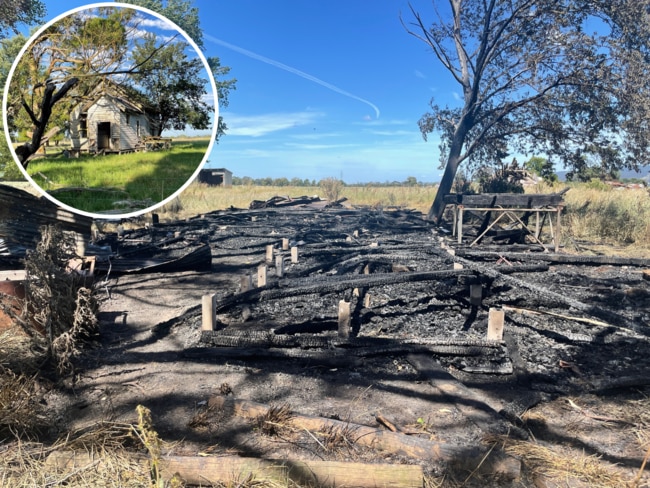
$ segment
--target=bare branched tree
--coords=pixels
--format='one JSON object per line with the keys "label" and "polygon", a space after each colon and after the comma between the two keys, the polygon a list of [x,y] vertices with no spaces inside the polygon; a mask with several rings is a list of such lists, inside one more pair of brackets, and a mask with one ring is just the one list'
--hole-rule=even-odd
{"label": "bare branched tree", "polygon": [[431,101],[431,110],[420,119],[419,126],[424,137],[433,132],[441,133],[441,160],[445,168],[438,192],[429,212],[428,218],[439,224],[444,210],[443,196],[449,193],[460,164],[475,166],[497,164],[512,150],[526,154],[540,152],[568,167],[576,168],[595,162],[606,167],[635,168],[649,163],[650,131],[648,125],[649,101],[648,78],[642,74],[649,68],[650,0],[494,0],[433,0],[435,21],[429,23],[411,6],[412,21],[403,24],[409,33],[425,43],[432,51],[437,61],[462,89],[462,102],[456,107],[442,107]]}

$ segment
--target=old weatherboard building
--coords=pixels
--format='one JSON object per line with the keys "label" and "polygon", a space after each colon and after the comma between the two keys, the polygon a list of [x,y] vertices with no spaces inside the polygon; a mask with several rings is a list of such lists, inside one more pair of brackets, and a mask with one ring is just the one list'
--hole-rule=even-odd
{"label": "old weatherboard building", "polygon": [[109,82],[101,82],[88,98],[77,104],[71,111],[69,133],[72,143],[71,151],[76,154],[84,152],[97,153],[118,153],[135,151],[144,148],[143,140],[155,133],[152,122],[143,103],[137,100],[135,95],[131,95],[124,89]]}

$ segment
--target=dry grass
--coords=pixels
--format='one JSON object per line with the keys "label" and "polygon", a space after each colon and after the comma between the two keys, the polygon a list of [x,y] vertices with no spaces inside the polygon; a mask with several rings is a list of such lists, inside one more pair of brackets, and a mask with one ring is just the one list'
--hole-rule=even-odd
{"label": "dry grass", "polygon": [[275,405],[270,407],[267,412],[256,419],[256,425],[263,433],[269,436],[277,436],[285,432],[288,428],[288,423],[292,416],[291,408],[286,403],[281,405]]}
{"label": "dry grass", "polygon": [[637,248],[650,250],[650,195],[647,190],[636,189],[622,190],[591,188],[585,185],[572,187],[565,197],[566,205],[565,230],[575,239],[611,245],[632,245]]}
{"label": "dry grass", "polygon": [[348,425],[343,427],[333,426],[328,426],[317,434],[323,439],[319,443],[323,448],[327,452],[336,454],[343,459],[349,459],[354,450],[356,441],[355,429]]}
{"label": "dry grass", "polygon": [[557,482],[564,482],[571,487],[570,480],[579,481],[592,488],[618,488],[630,486],[630,479],[619,471],[606,465],[597,456],[577,455],[573,452],[558,446],[549,447],[531,442],[508,439],[502,441],[506,452],[521,459],[528,469],[534,473]]}
{"label": "dry grass", "polygon": [[[146,464],[135,460],[133,454],[125,448],[125,444],[133,444],[133,438],[130,434],[131,426],[106,423],[100,423],[88,431],[72,433],[50,446],[35,442],[24,443],[19,438],[0,447],[0,488],[25,488],[57,486],[119,488],[143,488],[152,486],[150,469]],[[76,451],[87,452],[94,461],[72,470],[63,469],[48,461],[48,456],[57,451]]]}
{"label": "dry grass", "polygon": [[[627,249],[618,250],[617,254],[631,251],[635,254],[650,255],[650,193],[646,190],[621,190],[611,189],[605,185],[571,184],[571,189],[565,196],[566,205],[563,222],[566,247],[572,248],[575,241],[621,246]],[[276,196],[289,196],[318,195],[325,200],[331,189],[327,187],[261,186],[234,186],[229,188],[215,187],[200,183],[193,183],[179,196],[179,201],[160,214],[163,219],[172,220],[229,208],[248,208],[252,200],[266,200]],[[414,210],[426,215],[436,194],[436,188],[429,186],[367,186],[341,186],[336,193],[338,198],[346,198],[348,203],[355,206],[390,207],[395,206]],[[565,188],[566,184],[558,183],[554,185],[541,184],[527,190],[534,193],[551,193]]]}
{"label": "dry grass", "polygon": [[[181,208],[174,212],[162,212],[160,217],[169,219],[184,218],[216,210],[223,210],[231,207],[240,208],[248,208],[253,200],[267,200],[275,196],[319,196],[325,200],[329,188],[311,187],[279,186],[252,186],[240,185],[227,188],[210,186],[202,183],[195,182],[186,189],[179,197]],[[382,206],[400,206],[413,209],[421,212],[427,212],[435,196],[435,188],[429,187],[395,187],[363,186],[344,186],[338,190],[338,198],[347,198],[347,202],[353,205]]]}
{"label": "dry grass", "polygon": [[35,377],[22,374],[16,374],[0,365],[0,438],[8,435],[21,436],[34,433],[44,420],[41,409],[34,399],[36,386]]}

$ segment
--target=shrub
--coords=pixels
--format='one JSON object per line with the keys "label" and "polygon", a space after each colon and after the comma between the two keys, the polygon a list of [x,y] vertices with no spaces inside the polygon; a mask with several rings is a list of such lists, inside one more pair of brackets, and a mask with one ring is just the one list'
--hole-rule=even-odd
{"label": "shrub", "polygon": [[319,185],[325,196],[327,200],[332,202],[338,200],[341,191],[344,185],[343,181],[332,177],[328,177],[320,181]]}

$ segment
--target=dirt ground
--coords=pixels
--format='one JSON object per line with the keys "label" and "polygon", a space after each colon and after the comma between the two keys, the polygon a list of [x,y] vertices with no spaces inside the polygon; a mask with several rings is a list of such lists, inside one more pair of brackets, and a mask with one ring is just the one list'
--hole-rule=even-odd
{"label": "dirt ground", "polygon": [[[356,356],[336,353],[298,357],[282,354],[219,355],[220,349],[202,339],[199,305],[204,294],[216,293],[218,303],[240,292],[242,276],[255,275],[264,258],[264,242],[281,240],[288,228],[306,250],[329,237],[323,229],[315,230],[300,211],[277,224],[249,235],[215,216],[208,226],[213,254],[211,270],[99,276],[101,344],[85,351],[76,364],[76,374],[61,383],[43,384],[41,401],[50,416],[49,433],[53,439],[68,431],[88,429],[102,421],[134,422],[138,404],[151,409],[155,429],[171,446],[167,455],[231,454],[272,459],[355,461],[369,463],[418,464],[424,467],[429,486],[579,487],[616,486],[617,480],[639,487],[650,486],[648,471],[634,482],[650,444],[650,386],[642,379],[650,374],[650,343],[642,331],[650,325],[650,286],[635,266],[551,264],[547,272],[516,274],[517,278],[616,313],[627,320],[615,330],[595,324],[598,318],[509,283],[491,284],[480,306],[469,306],[466,287],[457,276],[434,284],[387,285],[373,292],[371,302],[361,311],[359,337],[421,338],[434,329],[447,338],[457,335],[461,339],[484,337],[489,309],[495,304],[591,319],[592,324],[549,315],[533,316],[508,311],[504,336],[507,358],[496,358],[497,365],[511,368],[507,374],[482,373],[466,358],[399,350]],[[389,419],[405,436],[452,447],[457,459],[412,457],[407,450],[388,450],[356,443],[354,437],[331,444],[304,430],[288,428],[268,429],[253,419],[210,408],[210,398],[221,397],[277,407],[285,405],[294,413],[385,430],[377,418]],[[336,337],[336,313],[323,294],[294,300],[260,302],[232,307],[216,314],[222,330],[261,331],[310,324],[317,334]],[[401,263],[410,271],[422,270],[422,264],[392,246],[394,235],[357,227],[362,232],[353,245],[388,249],[382,257],[373,258],[378,267]],[[480,465],[480,459],[467,460],[462,457],[497,451],[522,462],[520,475],[514,480],[470,467]],[[313,272],[315,250],[296,264],[287,264],[287,274],[298,277],[327,275]],[[429,228],[404,232],[406,243],[412,234],[439,249],[440,237]],[[349,244],[353,229],[348,228],[336,237]],[[249,244],[231,244],[235,237]],[[629,384],[615,381],[629,377]],[[588,465],[597,465],[586,475]]]}

